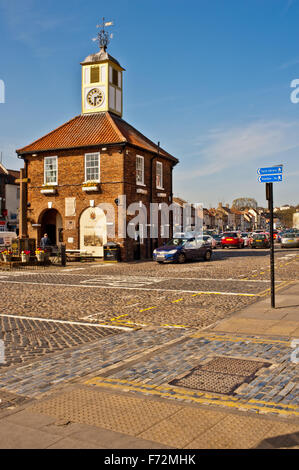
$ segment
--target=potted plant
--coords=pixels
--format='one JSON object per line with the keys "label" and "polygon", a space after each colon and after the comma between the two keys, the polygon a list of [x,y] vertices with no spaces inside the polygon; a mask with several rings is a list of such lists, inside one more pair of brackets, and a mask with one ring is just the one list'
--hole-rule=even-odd
{"label": "potted plant", "polygon": [[88,181],[83,183],[82,190],[86,192],[97,192],[99,189],[99,182],[97,181]]}
{"label": "potted plant", "polygon": [[12,258],[12,251],[8,250],[4,250],[2,253],[3,258],[4,262],[11,262]]}
{"label": "potted plant", "polygon": [[35,253],[38,261],[41,262],[43,262],[45,259],[45,251],[40,248],[38,248]]}
{"label": "potted plant", "polygon": [[22,251],[21,256],[22,263],[28,263],[30,259],[30,251]]}

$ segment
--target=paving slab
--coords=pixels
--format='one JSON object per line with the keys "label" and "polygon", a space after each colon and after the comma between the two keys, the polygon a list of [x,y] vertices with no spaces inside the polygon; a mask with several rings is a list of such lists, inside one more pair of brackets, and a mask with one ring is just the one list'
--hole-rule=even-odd
{"label": "paving slab", "polygon": [[54,444],[47,447],[47,449],[104,449],[104,447],[100,447],[94,444],[82,441],[75,440],[71,438],[63,438]]}
{"label": "paving slab", "polygon": [[283,293],[278,292],[276,295],[276,308],[272,309],[270,305],[270,298],[265,299],[251,305],[237,312],[228,319],[218,322],[213,331],[233,332],[257,335],[276,335],[280,336],[287,335],[294,337],[298,336],[299,324],[299,291],[298,284],[295,286],[291,286],[284,288]]}
{"label": "paving slab", "polygon": [[[211,449],[234,448],[277,448],[282,446],[292,448],[298,447],[299,423],[287,422],[267,417],[252,417],[240,412],[219,411],[198,406],[189,406],[164,400],[102,391],[89,390],[80,388],[43,399],[33,405],[28,405],[25,412],[18,413],[17,423],[4,419],[0,420],[0,440],[2,448],[29,448],[78,449],[82,448],[127,449],[163,449],[167,448],[188,449],[206,448]],[[40,428],[44,417],[49,417],[61,423],[70,421],[74,426],[70,435],[54,434],[57,425],[50,423]],[[85,403],[84,410],[80,405]],[[46,426],[50,432],[45,432]],[[25,422],[21,426],[22,418]]]}
{"label": "paving slab", "polygon": [[295,331],[298,329],[298,322],[285,320],[284,321],[280,321],[274,325],[270,327],[265,329],[265,334],[270,334],[276,335],[274,334],[281,335],[288,335],[293,336]]}
{"label": "paving slab", "polygon": [[31,428],[25,425],[25,420],[23,425],[16,424],[11,422],[5,418],[0,421],[0,445],[1,449],[42,449],[46,448],[55,443],[62,438],[53,434],[48,433],[36,428]]}

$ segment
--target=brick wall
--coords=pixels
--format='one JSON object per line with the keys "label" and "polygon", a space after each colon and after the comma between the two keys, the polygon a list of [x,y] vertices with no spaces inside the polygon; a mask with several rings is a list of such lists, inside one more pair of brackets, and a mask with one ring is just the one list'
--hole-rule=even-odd
{"label": "brick wall", "polygon": [[[34,228],[31,224],[40,224],[44,213],[49,209],[48,202],[52,203],[52,208],[58,211],[61,217],[63,232],[63,241],[68,249],[80,249],[80,217],[83,211],[90,206],[90,200],[94,201],[95,206],[101,203],[109,203],[114,205],[116,214],[115,221],[116,237],[112,240],[121,244],[122,260],[133,260],[136,249],[136,242],[128,238],[124,240],[117,239],[118,227],[117,207],[115,200],[119,196],[125,194],[127,198],[127,206],[134,202],[142,201],[148,209],[148,224],[150,223],[149,212],[151,177],[150,166],[153,155],[145,151],[141,151],[129,146],[125,148],[118,146],[102,152],[100,148],[89,148],[43,153],[36,156],[27,157],[28,161],[28,177],[30,181],[28,185],[28,202],[30,206],[28,210],[28,234],[30,238],[35,238],[39,242],[42,235],[41,228]],[[152,162],[153,167],[152,202],[168,202],[171,195],[171,170],[172,162],[162,157],[157,157]],[[100,152],[101,174],[100,192],[85,193],[81,190],[85,178],[84,155],[91,152]],[[58,156],[58,180],[57,193],[53,195],[45,195],[40,193],[44,182],[44,160],[45,156]],[[136,186],[136,154],[144,156],[145,168],[145,187]],[[76,198],[76,215],[72,217],[65,217],[65,198]],[[163,190],[156,189],[156,160],[163,162]],[[150,241],[145,241],[140,248],[142,259],[150,255]],[[137,189],[141,189],[148,194],[138,194]],[[135,216],[127,216],[127,224],[131,219]],[[157,193],[164,193],[164,197],[159,197]],[[73,244],[67,241],[73,237]],[[161,244],[161,236],[156,243]]]}

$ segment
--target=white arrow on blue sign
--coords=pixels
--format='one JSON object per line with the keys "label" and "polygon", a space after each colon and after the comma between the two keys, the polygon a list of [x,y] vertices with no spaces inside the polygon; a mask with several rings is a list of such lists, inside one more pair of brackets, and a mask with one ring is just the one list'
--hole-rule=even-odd
{"label": "white arrow on blue sign", "polygon": [[279,175],[269,175],[259,176],[258,181],[261,183],[280,182],[282,181],[282,176],[281,174]]}
{"label": "white arrow on blue sign", "polygon": [[259,168],[257,171],[257,174],[260,175],[278,175],[283,173],[283,166],[281,165],[279,166],[263,168]]}

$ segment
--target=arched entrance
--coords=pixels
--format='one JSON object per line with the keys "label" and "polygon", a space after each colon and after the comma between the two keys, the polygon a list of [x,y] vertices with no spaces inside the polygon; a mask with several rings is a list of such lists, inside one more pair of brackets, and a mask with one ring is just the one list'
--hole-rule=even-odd
{"label": "arched entrance", "polygon": [[80,250],[85,251],[90,254],[96,257],[103,257],[103,246],[107,241],[107,233],[106,216],[103,210],[97,207],[89,207],[81,214],[80,223]]}
{"label": "arched entrance", "polygon": [[42,214],[40,223],[41,225],[40,239],[46,233],[47,233],[52,245],[58,245],[63,242],[63,228],[61,215],[59,213],[56,209],[48,209]]}

